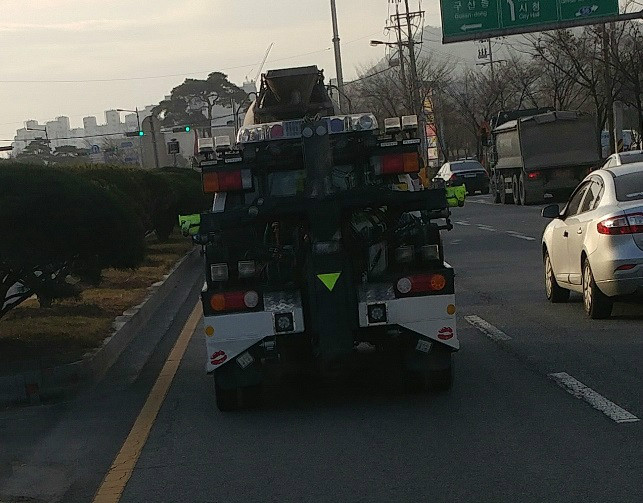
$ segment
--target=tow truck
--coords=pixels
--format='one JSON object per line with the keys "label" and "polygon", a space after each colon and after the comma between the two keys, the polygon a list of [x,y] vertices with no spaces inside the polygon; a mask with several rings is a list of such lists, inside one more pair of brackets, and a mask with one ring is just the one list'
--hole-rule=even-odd
{"label": "tow truck", "polygon": [[294,365],[322,372],[341,371],[363,344],[388,353],[387,365],[403,365],[411,379],[426,390],[449,390],[453,380],[452,354],[460,348],[456,330],[454,270],[445,260],[440,231],[452,229],[449,207],[464,203],[464,191],[430,184],[421,158],[417,118],[413,116],[387,118],[382,133],[373,113],[347,114],[338,113],[324,86],[323,72],[314,66],[269,71],[262,75],[260,92],[248,111],[235,145],[218,148],[208,137],[199,141],[199,164],[204,192],[214,194],[213,208],[194,219],[183,218],[184,229],[205,247],[205,281],[202,297],[207,372],[213,374],[217,407],[224,412],[246,405],[264,380],[268,366],[286,367]]}

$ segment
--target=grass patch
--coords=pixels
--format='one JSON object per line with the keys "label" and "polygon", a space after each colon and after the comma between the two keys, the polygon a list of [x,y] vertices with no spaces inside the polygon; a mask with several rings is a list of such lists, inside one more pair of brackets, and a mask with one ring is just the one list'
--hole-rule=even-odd
{"label": "grass patch", "polygon": [[0,320],[0,375],[3,368],[17,362],[29,362],[45,366],[77,361],[88,351],[100,346],[105,337],[109,335],[113,319],[130,308],[141,303],[148,294],[148,287],[162,279],[192,246],[189,240],[176,233],[167,242],[161,243],[152,240],[148,242],[146,259],[143,265],[135,270],[119,270],[109,269],[104,271],[103,280],[99,286],[85,288],[78,299],[67,299],[56,302],[51,308],[40,308],[36,300],[27,300]]}

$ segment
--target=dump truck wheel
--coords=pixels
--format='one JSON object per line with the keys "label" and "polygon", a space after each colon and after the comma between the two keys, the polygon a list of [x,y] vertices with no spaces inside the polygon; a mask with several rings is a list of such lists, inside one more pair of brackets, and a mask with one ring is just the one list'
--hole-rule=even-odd
{"label": "dump truck wheel", "polygon": [[512,196],[514,204],[519,205],[521,205],[521,201],[519,193],[519,184],[517,175],[513,175],[512,178]]}
{"label": "dump truck wheel", "polygon": [[222,388],[218,385],[215,378],[215,388],[216,404],[218,409],[223,412],[231,411],[239,409],[239,388],[226,389]]}

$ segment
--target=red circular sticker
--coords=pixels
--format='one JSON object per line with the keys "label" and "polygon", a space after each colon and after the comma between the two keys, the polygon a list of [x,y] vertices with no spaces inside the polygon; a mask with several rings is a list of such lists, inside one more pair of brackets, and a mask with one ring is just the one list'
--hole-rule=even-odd
{"label": "red circular sticker", "polygon": [[211,364],[214,365],[220,365],[226,361],[227,360],[227,356],[225,352],[221,350],[218,351],[212,354],[211,359]]}

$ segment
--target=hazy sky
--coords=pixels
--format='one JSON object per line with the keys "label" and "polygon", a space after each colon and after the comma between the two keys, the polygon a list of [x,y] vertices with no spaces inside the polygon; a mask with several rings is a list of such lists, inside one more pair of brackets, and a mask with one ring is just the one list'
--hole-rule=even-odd
{"label": "hazy sky", "polygon": [[[25,120],[31,118],[44,122],[60,115],[69,115],[73,127],[80,127],[84,115],[98,115],[99,123],[104,120],[103,110],[110,108],[132,108],[158,102],[186,77],[202,78],[212,71],[224,71],[235,84],[255,76],[269,42],[275,43],[264,69],[315,64],[325,69],[326,78],[335,76],[329,0],[2,0],[0,25],[0,140],[12,139]],[[369,47],[370,38],[382,38],[390,0],[337,0],[338,15],[345,79],[356,76],[356,68],[376,61],[384,55],[383,47]],[[423,0],[428,25],[440,25],[439,0]],[[61,83],[36,82],[46,80],[93,80],[104,81]],[[417,8],[417,0],[411,0]]]}

